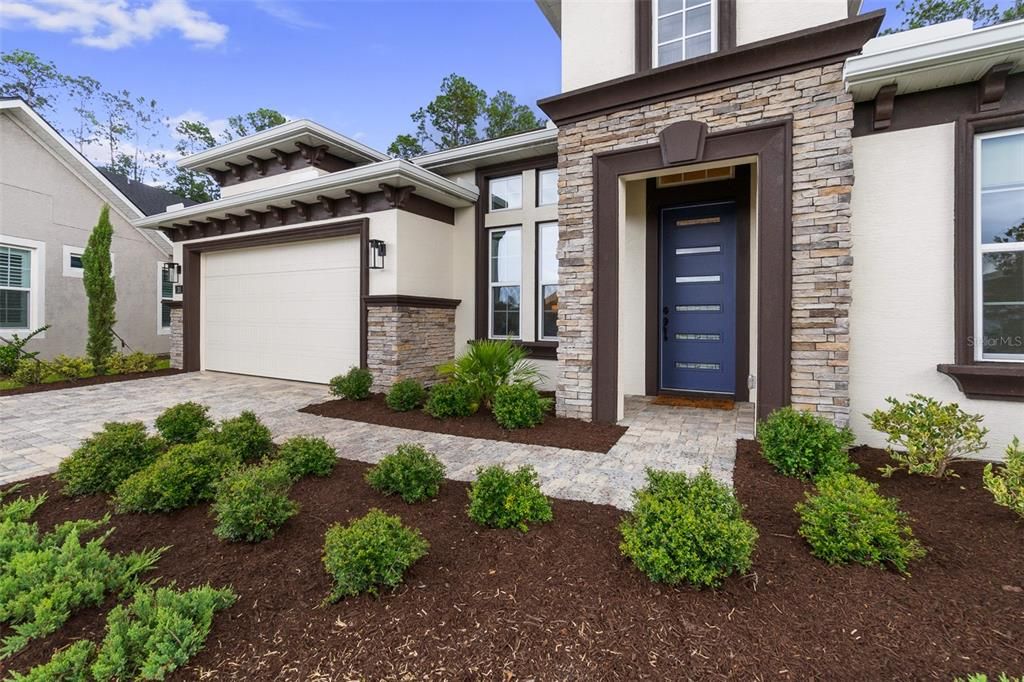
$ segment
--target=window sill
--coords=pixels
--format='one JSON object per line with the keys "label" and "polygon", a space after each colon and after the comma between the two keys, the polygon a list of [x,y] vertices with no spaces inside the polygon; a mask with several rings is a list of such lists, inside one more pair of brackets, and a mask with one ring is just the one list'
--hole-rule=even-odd
{"label": "window sill", "polygon": [[981,400],[995,400],[1024,401],[1024,363],[979,363],[975,364],[939,364],[936,370],[951,377],[956,383],[959,389],[969,398]]}

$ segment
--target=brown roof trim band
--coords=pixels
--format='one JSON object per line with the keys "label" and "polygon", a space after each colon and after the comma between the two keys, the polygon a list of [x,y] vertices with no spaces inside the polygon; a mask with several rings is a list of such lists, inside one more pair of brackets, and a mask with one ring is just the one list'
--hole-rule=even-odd
{"label": "brown roof trim band", "polygon": [[462,301],[458,299],[453,299],[430,297],[396,294],[398,295],[379,295],[365,296],[363,300],[366,306],[381,307],[385,306],[394,307],[427,308],[455,309]]}
{"label": "brown roof trim band", "polygon": [[839,61],[858,53],[866,42],[877,34],[885,14],[882,9],[867,14],[760,41],[641,73],[623,77],[539,100],[538,105],[558,126],[594,117],[606,113],[649,103],[698,94],[727,87],[736,83],[747,82]]}

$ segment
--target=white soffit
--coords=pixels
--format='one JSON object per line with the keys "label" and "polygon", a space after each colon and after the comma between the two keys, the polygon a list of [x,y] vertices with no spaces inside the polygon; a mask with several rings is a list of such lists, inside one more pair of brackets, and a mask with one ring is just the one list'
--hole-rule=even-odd
{"label": "white soffit", "polygon": [[229,213],[241,213],[248,208],[263,211],[270,205],[289,207],[292,200],[317,204],[319,195],[335,198],[347,198],[346,189],[367,194],[380,191],[381,183],[397,187],[414,186],[414,194],[453,208],[468,207],[475,204],[478,194],[476,187],[465,187],[404,160],[394,159],[365,165],[304,181],[226,197],[217,200],[154,215],[134,222],[137,227],[148,229],[171,228],[173,224],[212,218],[224,218]]}
{"label": "white soffit", "polygon": [[846,90],[852,94],[855,101],[873,100],[881,86],[897,84],[897,95],[978,81],[994,66],[1005,63],[1013,64],[1010,74],[1024,70],[1024,19],[973,30],[971,21],[964,19],[879,37],[866,42],[861,54],[846,60],[844,71]]}
{"label": "white soffit", "polygon": [[227,170],[227,162],[245,165],[251,162],[247,156],[252,155],[268,159],[273,158],[272,147],[287,152],[295,152],[298,148],[297,141],[312,146],[327,145],[329,153],[358,164],[370,163],[389,159],[388,155],[307,119],[298,119],[271,128],[186,157],[178,162],[179,167],[187,170],[202,171],[208,168]]}
{"label": "white soffit", "polygon": [[557,143],[558,131],[556,127],[546,127],[541,129],[494,139],[428,154],[412,159],[413,163],[438,173],[451,174],[469,171],[479,167],[511,162],[538,156],[557,153]]}

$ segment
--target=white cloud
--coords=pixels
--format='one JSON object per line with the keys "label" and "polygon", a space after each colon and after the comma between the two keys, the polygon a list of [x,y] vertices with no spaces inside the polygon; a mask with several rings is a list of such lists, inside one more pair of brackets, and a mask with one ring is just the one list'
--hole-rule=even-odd
{"label": "white cloud", "polygon": [[205,12],[191,7],[186,0],[150,0],[146,2],[131,2],[125,0],[4,0],[0,4],[0,25],[7,26],[27,25],[42,31],[76,34],[75,41],[83,45],[111,50],[126,47],[140,41],[148,41],[164,31],[176,31],[187,41],[199,46],[210,47],[221,44],[227,37],[228,27],[216,22]]}
{"label": "white cloud", "polygon": [[291,3],[281,0],[254,0],[255,6],[269,16],[293,28],[313,28],[318,29],[327,28],[326,24],[307,17],[294,7]]}

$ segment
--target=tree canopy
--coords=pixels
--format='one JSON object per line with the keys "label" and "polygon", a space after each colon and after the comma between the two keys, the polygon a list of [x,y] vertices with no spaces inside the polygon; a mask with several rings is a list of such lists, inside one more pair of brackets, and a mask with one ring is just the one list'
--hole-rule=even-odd
{"label": "tree canopy", "polygon": [[890,33],[918,28],[963,18],[971,19],[978,28],[1017,19],[1024,18],[1024,0],[1015,0],[1003,10],[998,2],[980,0],[910,0],[899,0],[895,8],[904,13],[903,21],[897,29],[890,29],[882,33]]}
{"label": "tree canopy", "polygon": [[[429,152],[447,149],[542,127],[545,122],[538,118],[530,107],[519,103],[511,93],[501,90],[491,97],[482,89],[464,77],[453,73],[443,79],[439,93],[430,103],[414,112],[411,117],[416,126],[415,132],[398,135],[387,151],[394,157],[409,158]],[[483,127],[482,138],[479,131]]]}

